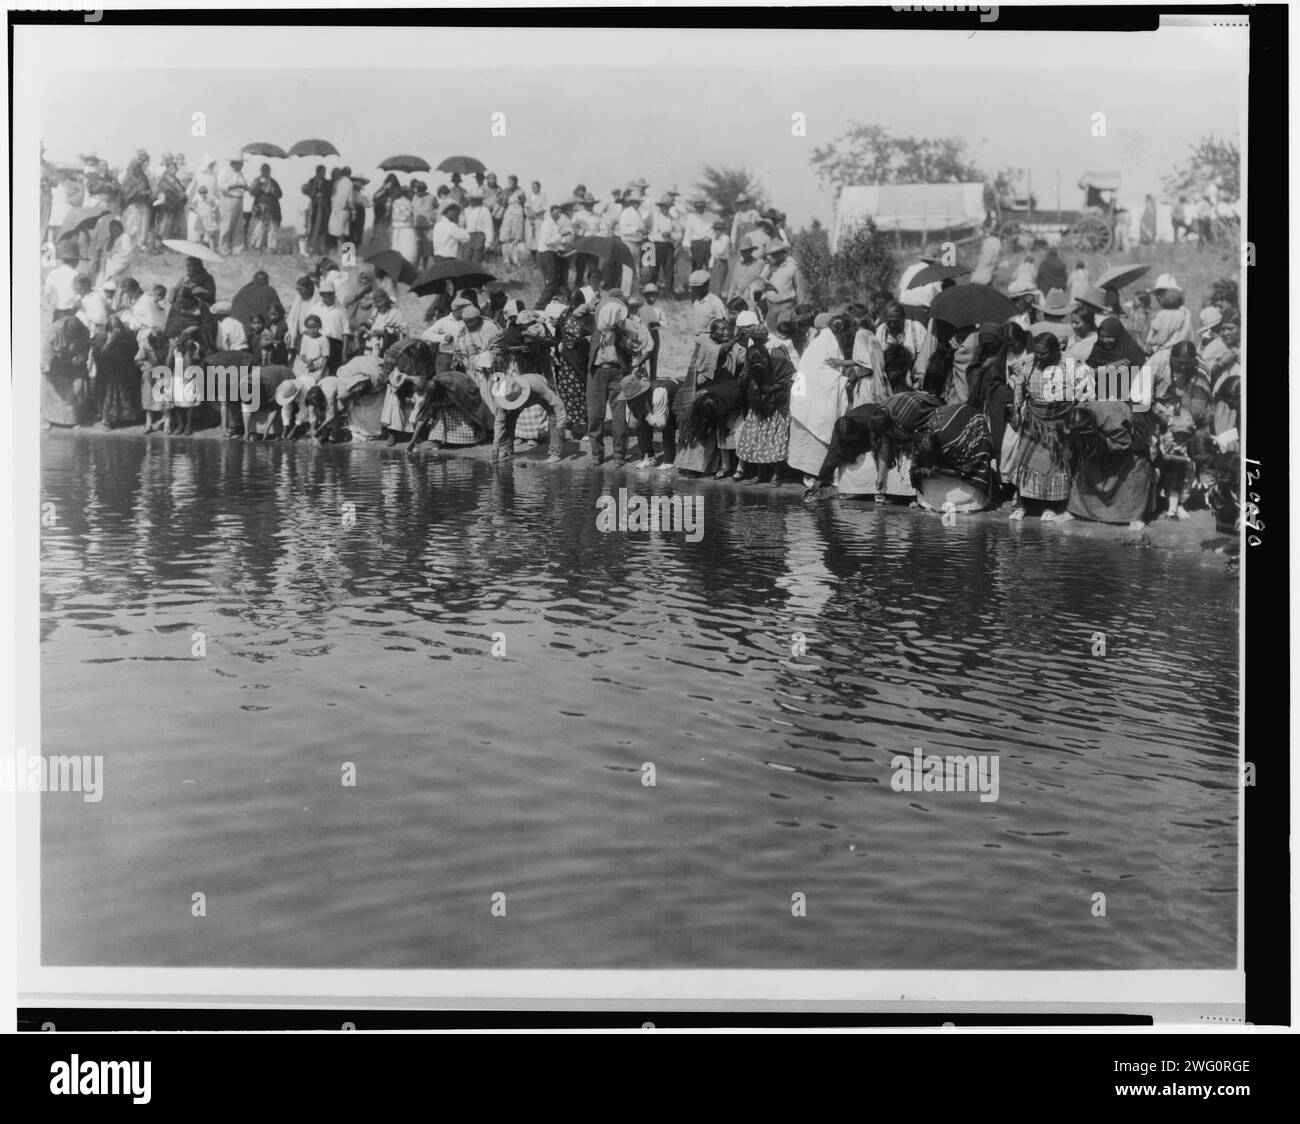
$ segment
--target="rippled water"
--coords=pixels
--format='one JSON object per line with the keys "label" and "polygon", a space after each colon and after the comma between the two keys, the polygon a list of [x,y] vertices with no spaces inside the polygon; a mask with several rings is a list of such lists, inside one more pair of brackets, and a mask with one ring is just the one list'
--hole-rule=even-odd
{"label": "rippled water", "polygon": [[[1227,968],[1235,966],[1237,585],[1192,556],[980,517],[946,529],[936,516],[848,503],[805,509],[795,497],[684,480],[631,482],[632,488],[705,494],[705,538],[596,532],[596,499],[618,476],[519,465],[511,478],[465,458],[414,464],[386,451],[80,437],[45,441],[41,499],[56,504],[57,525],[42,532],[42,750],[104,755],[104,800],[50,793],[42,801],[43,960],[55,964],[336,967]],[[889,759],[919,745],[928,753],[998,753],[1000,797],[893,791]],[[191,917],[192,893],[206,894],[207,917]],[[1106,658],[1090,655],[1093,632],[1106,633]],[[806,894],[807,916],[792,916],[792,893]],[[1095,892],[1107,894],[1106,917],[1091,916]],[[490,916],[496,892],[506,894],[506,917]],[[356,765],[356,787],[341,785],[344,762]]]}

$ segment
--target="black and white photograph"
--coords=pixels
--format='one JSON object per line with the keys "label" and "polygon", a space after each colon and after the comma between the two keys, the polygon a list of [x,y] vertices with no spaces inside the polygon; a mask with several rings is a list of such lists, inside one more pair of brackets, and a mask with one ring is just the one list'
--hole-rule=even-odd
{"label": "black and white photograph", "polygon": [[998,30],[1011,9],[969,6],[961,28],[896,5],[894,29],[802,26],[775,10],[731,9],[711,26],[618,26],[557,9],[532,26],[494,8],[406,26],[250,8],[204,26],[103,18],[13,25],[14,711],[5,781],[19,805],[19,998],[259,996],[282,1001],[626,1002],[932,1005],[1240,1020],[1244,1012],[1242,800],[1261,760],[1243,749],[1244,573],[1274,529],[1262,493],[1288,466],[1246,440],[1244,321],[1256,246],[1246,228],[1249,17],[1153,16],[1149,30]]}

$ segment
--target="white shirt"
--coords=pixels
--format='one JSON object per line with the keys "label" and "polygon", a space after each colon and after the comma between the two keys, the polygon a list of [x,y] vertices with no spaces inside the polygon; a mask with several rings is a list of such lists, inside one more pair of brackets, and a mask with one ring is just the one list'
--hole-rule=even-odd
{"label": "white shirt", "polygon": [[688,243],[701,240],[712,242],[713,235],[712,222],[704,215],[693,211],[686,216],[684,226],[684,241]]}
{"label": "white shirt", "polygon": [[673,238],[673,221],[670,215],[657,207],[650,219],[649,235],[650,241],[661,242],[671,242]]}
{"label": "white shirt", "polygon": [[243,193],[247,186],[247,182],[241,171],[235,169],[228,164],[219,170],[217,177],[217,187],[219,195],[230,198],[242,198]]}
{"label": "white shirt", "polygon": [[494,227],[490,211],[485,205],[473,205],[466,208],[463,213],[465,231],[471,234],[476,232],[485,234],[486,239],[486,245],[490,247],[494,244]]}
{"label": "white shirt", "polygon": [[640,241],[644,234],[643,221],[639,211],[634,207],[629,205],[623,208],[619,215],[617,232],[620,239],[631,241]]}
{"label": "white shirt", "polygon": [[78,299],[73,289],[73,280],[77,275],[76,268],[61,262],[51,270],[47,276],[45,284],[45,294],[53,310],[64,310],[72,308],[77,305]]}
{"label": "white shirt", "polygon": [[225,316],[218,321],[216,334],[217,350],[228,351],[243,351],[248,349],[247,335],[243,324],[232,316]]}
{"label": "white shirt", "polygon": [[321,327],[322,337],[334,340],[341,340],[351,332],[346,312],[337,303],[329,307],[318,299],[311,307],[307,315],[316,315],[321,321]]}
{"label": "white shirt", "polygon": [[538,227],[537,248],[538,252],[559,252],[563,247],[563,234],[560,222],[553,218],[548,212],[542,219]]}
{"label": "white shirt", "polygon": [[469,241],[469,232],[443,215],[438,218],[432,230],[432,244],[435,257],[459,258],[459,246]]}

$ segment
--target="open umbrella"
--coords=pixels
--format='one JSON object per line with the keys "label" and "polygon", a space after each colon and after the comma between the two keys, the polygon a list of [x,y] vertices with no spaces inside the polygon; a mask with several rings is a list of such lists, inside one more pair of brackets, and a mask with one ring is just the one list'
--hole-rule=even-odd
{"label": "open umbrella", "polygon": [[339,155],[338,150],[328,141],[321,139],[307,139],[296,143],[288,151],[288,156],[320,156]]}
{"label": "open umbrella", "polygon": [[374,266],[401,284],[411,285],[419,275],[417,269],[398,252],[390,249],[379,252],[365,259],[366,263]]}
{"label": "open umbrella", "polygon": [[1121,289],[1137,280],[1149,271],[1150,266],[1146,264],[1131,264],[1114,267],[1103,274],[1098,280],[1096,284],[1099,289],[1113,288],[1117,290]]}
{"label": "open umbrella", "polygon": [[267,142],[254,142],[243,146],[241,151],[247,154],[261,156],[285,159],[288,154],[278,146]]}
{"label": "open umbrella", "polygon": [[389,171],[397,171],[409,173],[418,172],[428,172],[432,169],[427,161],[420,157],[413,155],[400,155],[387,158],[377,166],[382,170]]}
{"label": "open umbrella", "polygon": [[1002,323],[1015,314],[1015,307],[1007,296],[987,285],[968,284],[954,286],[941,292],[930,305],[929,318],[957,327],[980,324],[989,321]]}
{"label": "open umbrella", "polygon": [[462,175],[473,174],[480,172],[486,172],[486,165],[473,157],[465,156],[453,156],[445,159],[437,166],[437,170],[448,174],[457,173]]}
{"label": "open umbrella", "polygon": [[203,261],[217,263],[226,260],[218,252],[199,242],[177,239],[164,239],[161,244],[173,251],[197,258]]}
{"label": "open umbrella", "polygon": [[588,236],[578,240],[574,247],[574,253],[592,256],[598,259],[602,265],[607,264],[612,260],[617,265],[634,268],[634,257],[628,246],[619,239],[608,236]]}
{"label": "open umbrella", "polygon": [[444,289],[446,281],[453,281],[455,288],[480,287],[495,279],[494,275],[486,272],[476,263],[457,259],[449,261],[436,261],[422,272],[411,286],[411,292],[422,296]]}
{"label": "open umbrella", "polygon": [[960,267],[937,264],[931,264],[919,270],[909,282],[907,289],[911,289],[967,274],[972,271]]}
{"label": "open umbrella", "polygon": [[95,208],[73,207],[68,210],[66,216],[57,233],[57,239],[59,240],[83,231],[90,231],[102,216],[112,214],[109,208]]}

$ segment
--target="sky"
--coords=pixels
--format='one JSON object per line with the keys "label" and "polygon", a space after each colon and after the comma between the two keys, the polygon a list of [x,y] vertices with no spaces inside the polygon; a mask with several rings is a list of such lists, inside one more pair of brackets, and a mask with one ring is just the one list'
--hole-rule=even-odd
{"label": "sky", "polygon": [[[368,174],[388,155],[414,152],[434,164],[451,153],[476,156],[500,175],[540,180],[551,198],[568,194],[579,181],[604,200],[611,186],[644,175],[655,192],[675,186],[688,194],[704,164],[748,167],[795,227],[833,219],[834,192],[820,183],[809,160],[814,148],[834,141],[852,121],[884,124],[897,134],[963,137],[975,162],[990,172],[1008,166],[1028,168],[1042,207],[1056,207],[1059,173],[1062,208],[1077,209],[1082,199],[1076,182],[1085,170],[1122,170],[1121,201],[1139,203],[1205,134],[1237,138],[1244,108],[1245,35],[1233,29],[1164,28],[1148,34],[846,32],[518,30],[281,29],[252,33],[213,27],[201,38],[164,29],[104,29],[97,43],[69,29],[17,29],[62,34],[19,50],[41,104],[40,132],[50,159],[70,161],[93,151],[119,167],[137,149],[183,151],[192,168],[205,152],[223,158],[252,140],[288,146],[308,136],[330,139],[355,171]],[[270,162],[288,195],[310,176],[312,161]],[[206,136],[192,136],[194,113],[205,114]],[[1105,136],[1094,135],[1095,113],[1105,113]],[[806,135],[793,135],[796,112],[806,120]],[[117,51],[110,36],[129,33]]]}

